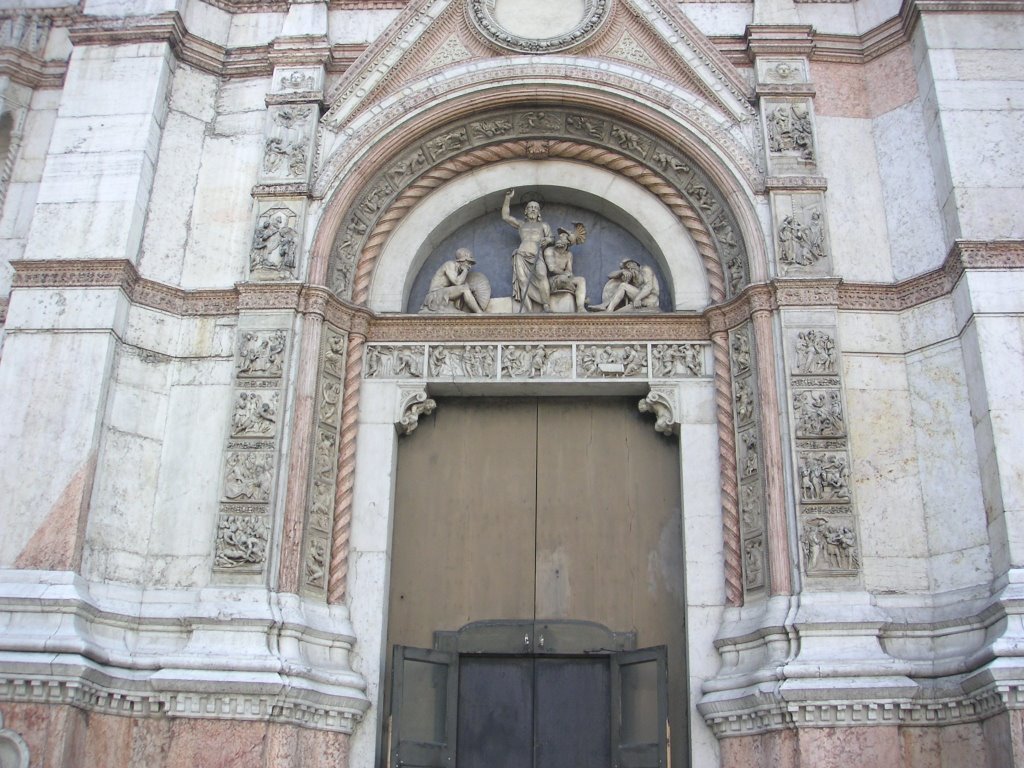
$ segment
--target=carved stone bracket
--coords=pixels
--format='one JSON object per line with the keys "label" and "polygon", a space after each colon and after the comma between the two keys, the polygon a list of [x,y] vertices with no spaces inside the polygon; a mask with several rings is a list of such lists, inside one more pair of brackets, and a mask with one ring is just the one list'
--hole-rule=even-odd
{"label": "carved stone bracket", "polygon": [[421,383],[398,384],[397,407],[395,421],[396,428],[400,435],[407,435],[413,432],[418,426],[419,418],[423,415],[427,415],[433,412],[437,405],[436,401],[428,397],[425,384]]}
{"label": "carved stone bracket", "polygon": [[639,401],[638,406],[641,413],[651,413],[655,415],[656,419],[654,427],[657,432],[666,435],[678,435],[680,422],[678,391],[677,387],[660,385],[652,387],[648,395]]}

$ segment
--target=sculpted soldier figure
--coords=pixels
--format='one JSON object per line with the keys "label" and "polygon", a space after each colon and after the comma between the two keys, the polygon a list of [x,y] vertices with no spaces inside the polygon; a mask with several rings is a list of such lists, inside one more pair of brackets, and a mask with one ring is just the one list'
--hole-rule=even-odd
{"label": "sculpted soldier figure", "polygon": [[535,201],[528,202],[524,208],[525,220],[521,221],[511,215],[510,206],[515,190],[507,190],[502,207],[502,217],[504,221],[519,230],[520,243],[512,256],[513,267],[512,294],[514,301],[518,302],[528,311],[534,311],[535,306],[547,312],[550,308],[550,289],[546,264],[542,256],[542,249],[553,242],[551,227],[542,221],[540,204]]}
{"label": "sculpted soldier figure", "polygon": [[[454,260],[447,261],[437,270],[432,279],[420,312],[437,312],[468,311],[474,313],[483,313],[490,295],[489,286],[483,274],[471,272],[471,267],[476,263],[470,251],[464,247],[456,251]],[[471,275],[476,275],[479,280],[470,280]],[[483,284],[487,284],[485,291],[481,292]],[[474,286],[479,294],[474,293]]]}

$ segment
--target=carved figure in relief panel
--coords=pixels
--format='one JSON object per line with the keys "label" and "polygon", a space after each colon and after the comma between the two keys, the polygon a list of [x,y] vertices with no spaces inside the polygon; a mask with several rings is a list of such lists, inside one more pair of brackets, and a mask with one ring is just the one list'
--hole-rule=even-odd
{"label": "carved figure in relief panel", "polygon": [[694,344],[657,344],[652,347],[652,360],[653,376],[658,377],[677,377],[704,376],[704,358],[702,346]]}
{"label": "carved figure in relief panel", "polygon": [[325,352],[324,363],[324,372],[332,376],[339,378],[343,378],[343,365],[346,349],[346,342],[345,337],[331,334],[328,338]]}
{"label": "carved figure in relief panel", "polygon": [[798,437],[836,437],[845,435],[845,426],[839,390],[806,390],[794,393],[794,408],[797,423],[796,432]]}
{"label": "carved figure in relief panel", "polygon": [[801,536],[805,559],[805,566],[808,573],[826,571],[853,571],[859,567],[859,556],[857,551],[856,536],[851,525],[841,522],[831,522],[821,516],[804,521]]}
{"label": "carved figure in relief panel", "polygon": [[601,139],[604,135],[606,124],[604,121],[594,119],[584,115],[574,114],[566,116],[566,127],[569,132],[579,135],[587,136],[592,139]]}
{"label": "carved figure in relief panel", "polygon": [[296,70],[284,76],[280,80],[280,88],[283,90],[291,90],[304,91],[313,90],[316,85],[315,77],[311,74]]}
{"label": "carved figure in relief panel", "polygon": [[618,145],[622,150],[641,156],[645,156],[650,146],[650,141],[632,132],[626,130],[618,126],[613,126],[611,133],[611,137]]}
{"label": "carved figure in relief panel", "polygon": [[310,525],[315,528],[324,531],[330,530],[330,521],[333,508],[334,496],[334,476],[337,460],[336,451],[337,439],[333,434],[321,431],[318,435],[317,445],[314,456],[312,501],[310,515]]}
{"label": "carved figure in relief panel", "polygon": [[339,404],[341,397],[342,386],[340,382],[328,381],[323,381],[321,388],[321,401],[319,413],[320,420],[329,424],[337,425],[340,411]]}
{"label": "carved figure in relief panel", "polygon": [[308,541],[306,565],[306,585],[321,588],[325,586],[326,565],[326,543],[323,539],[316,537],[311,537]]}
{"label": "carved figure in relief panel", "polygon": [[758,531],[762,529],[762,520],[759,487],[756,482],[741,486],[740,500],[741,526],[744,531]]}
{"label": "carved figure in relief panel", "polygon": [[269,453],[239,452],[228,452],[224,497],[232,501],[265,502],[269,500],[273,467],[273,455]]}
{"label": "carved figure in relief panel", "polygon": [[751,422],[754,416],[754,397],[752,387],[749,379],[744,378],[736,381],[735,388],[735,408],[738,424],[744,424]]}
{"label": "carved figure in relief panel", "polygon": [[565,378],[571,374],[571,349],[567,347],[553,347],[542,344],[534,346],[503,346],[502,351],[502,376],[506,378],[531,378],[550,377]]}
{"label": "carved figure in relief panel", "polygon": [[620,262],[620,268],[609,275],[609,279],[602,290],[602,303],[589,307],[593,311],[657,312],[660,304],[660,284],[652,268],[643,266],[633,259],[626,259]]}
{"label": "carved figure in relief panel", "polygon": [[743,259],[739,253],[727,259],[726,263],[727,277],[731,293],[734,295],[739,292],[746,281],[746,269]]}
{"label": "carved figure in relief panel", "polygon": [[641,345],[633,345],[617,346],[607,345],[603,347],[593,346],[582,346],[579,351],[579,363],[580,371],[584,377],[621,376],[635,376],[644,375],[647,370],[647,364],[645,351]]}
{"label": "carved figure in relief panel", "polygon": [[778,235],[779,249],[779,262],[785,267],[809,267],[827,257],[824,244],[824,223],[822,213],[819,209],[811,209],[809,217],[802,217],[795,214],[784,217],[779,227]]}
{"label": "carved figure in relief panel", "polygon": [[260,516],[236,515],[223,515],[219,522],[216,542],[215,561],[216,567],[224,569],[243,568],[261,565],[265,560],[269,533],[265,519]]}
{"label": "carved figure in relief panel", "polygon": [[845,501],[850,500],[849,473],[846,455],[833,453],[815,454],[808,453],[801,456],[799,470],[801,489],[801,501],[810,502]]}
{"label": "carved figure in relief panel", "polygon": [[691,167],[679,158],[660,150],[653,155],[652,162],[665,172],[671,170],[678,176],[689,174],[691,171]]}
{"label": "carved figure in relief panel", "polygon": [[742,462],[742,474],[747,477],[755,475],[758,470],[758,455],[757,434],[753,429],[741,435],[744,448],[744,456]]}
{"label": "carved figure in relief panel", "polygon": [[491,289],[489,281],[483,273],[471,270],[476,262],[468,248],[458,248],[455,253],[455,259],[444,262],[432,276],[420,313],[449,313],[458,312],[483,313],[490,301]]}
{"label": "carved figure in relief panel", "polygon": [[312,107],[285,107],[274,113],[270,136],[266,139],[263,166],[264,173],[277,175],[283,171],[284,175],[297,178],[305,176],[307,161],[306,136],[303,125],[312,112]]}
{"label": "carved figure in relief panel", "polygon": [[431,347],[429,359],[429,369],[431,377],[483,378],[490,379],[496,376],[496,363],[495,348],[491,346],[467,344],[461,347],[439,345]]}
{"label": "carved figure in relief panel", "polygon": [[244,391],[239,393],[231,423],[233,437],[273,436],[276,432],[276,424],[277,410],[279,403],[279,392],[265,393]]}
{"label": "carved figure in relief panel", "polygon": [[836,370],[836,352],[834,339],[829,335],[821,331],[813,330],[807,330],[797,334],[796,349],[796,373],[803,374],[834,374]]}
{"label": "carved figure in relief panel", "polygon": [[744,541],[744,582],[747,588],[760,587],[763,583],[763,569],[764,563],[763,542],[760,538]]}
{"label": "carved figure in relief panel", "polygon": [[250,275],[256,279],[293,279],[298,245],[298,234],[293,225],[297,219],[296,213],[287,208],[273,208],[262,214],[257,221],[250,253]]}
{"label": "carved figure in relief panel", "polygon": [[374,345],[367,348],[365,356],[365,378],[423,378],[424,364],[423,358],[424,352],[423,347],[408,346]]}
{"label": "carved figure in relief panel", "polygon": [[775,107],[768,116],[767,124],[770,150],[776,153],[797,152],[803,160],[812,161],[814,157],[812,129],[809,111],[804,105],[786,104]]}
{"label": "carved figure in relief panel", "polygon": [[750,370],[751,362],[751,353],[749,337],[745,328],[734,333],[731,340],[732,361],[733,375]]}
{"label": "carved figure in relief panel", "polygon": [[513,130],[513,126],[510,120],[506,119],[497,119],[493,120],[476,122],[470,124],[470,129],[475,139],[479,141],[484,141],[511,134]]}
{"label": "carved figure in relief panel", "polygon": [[243,377],[278,377],[282,375],[284,351],[286,344],[286,333],[282,331],[267,332],[246,332],[242,337],[239,348],[239,361],[238,376]]}

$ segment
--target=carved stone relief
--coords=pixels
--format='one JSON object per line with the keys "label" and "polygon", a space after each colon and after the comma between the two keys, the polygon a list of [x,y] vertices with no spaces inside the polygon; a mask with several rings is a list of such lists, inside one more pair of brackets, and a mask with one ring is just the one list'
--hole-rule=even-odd
{"label": "carved stone relief", "polygon": [[299,234],[296,228],[298,217],[295,211],[283,206],[268,208],[257,219],[250,252],[250,279],[255,280],[290,280],[295,278],[299,243]]}
{"label": "carved stone relief", "polygon": [[472,269],[476,262],[468,248],[458,248],[453,259],[445,262],[435,271],[419,313],[483,313],[490,303],[491,293],[490,282],[483,273]]}
{"label": "carved stone relief", "polygon": [[247,330],[240,333],[236,351],[235,380],[229,434],[225,450],[222,488],[213,566],[216,572],[262,574],[265,567],[271,527],[270,519],[280,431],[282,382],[288,334],[282,330]]}
{"label": "carved stone relief", "polygon": [[267,180],[306,180],[308,173],[313,126],[318,115],[313,105],[284,105],[271,107],[267,137],[264,143],[264,155],[261,168],[263,178]]}
{"label": "carved stone relief", "polygon": [[435,51],[428,61],[424,69],[430,70],[448,66],[471,58],[472,54],[454,33],[446,39]]}
{"label": "carved stone relief", "polygon": [[859,573],[860,559],[850,477],[851,465],[843,406],[840,370],[835,328],[793,328],[786,331],[786,352],[789,362],[789,377],[793,403],[798,517],[804,570],[810,576],[849,576]]}
{"label": "carved stone relief", "polygon": [[608,51],[608,55],[646,68],[657,69],[657,64],[643,46],[627,30],[614,46]]}
{"label": "carved stone relief", "polygon": [[821,193],[772,193],[775,215],[777,258],[780,274],[786,276],[818,276],[831,274],[831,266],[824,212],[824,201]]}
{"label": "carved stone relief", "polygon": [[702,345],[696,344],[654,344],[651,349],[652,363],[652,376],[658,378],[679,378],[704,376],[705,369],[704,354],[706,348]]}
{"label": "carved stone relief", "polygon": [[424,347],[420,345],[368,345],[365,352],[364,373],[365,378],[422,378],[424,374]]}
{"label": "carved stone relief", "polygon": [[806,60],[799,58],[775,59],[758,56],[756,63],[758,82],[765,84],[782,84],[789,85],[808,82],[808,69]]}
{"label": "carved stone relief", "polygon": [[462,346],[446,345],[431,346],[429,360],[429,374],[431,378],[460,378],[493,379],[497,377],[497,348],[493,345],[467,344]]}
{"label": "carved stone relief", "polygon": [[729,332],[730,363],[733,387],[733,419],[735,438],[735,451],[740,519],[740,530],[744,589],[749,591],[763,588],[767,583],[767,571],[765,546],[766,522],[761,430],[761,422],[756,394],[756,364],[751,337],[751,328],[748,322]]}
{"label": "carved stone relief", "polygon": [[518,379],[569,378],[572,374],[573,360],[572,347],[539,344],[537,345],[504,345],[501,351],[501,378]]}
{"label": "carved stone relief", "polygon": [[414,379],[428,381],[446,381],[454,379],[500,380],[551,379],[568,380],[614,378],[645,379],[683,379],[710,376],[705,362],[709,353],[709,344],[696,342],[636,343],[572,344],[517,343],[507,344],[438,344],[368,344],[365,351],[363,376],[370,379]]}
{"label": "carved stone relief", "polygon": [[325,323],[321,339],[316,406],[317,426],[313,443],[304,531],[304,542],[302,584],[305,591],[323,595],[327,585],[327,567],[330,536],[333,526],[339,447],[339,435],[343,402],[343,380],[345,373],[347,338],[344,333]]}
{"label": "carved stone relief", "polygon": [[322,91],[323,70],[319,67],[309,67],[279,70],[275,71],[275,91],[280,93]]}
{"label": "carved stone relief", "polygon": [[598,378],[610,376],[631,377],[647,377],[648,369],[646,350],[639,344],[626,345],[582,346],[579,351],[577,364],[579,375],[585,378]]}
{"label": "carved stone relief", "polygon": [[728,296],[734,295],[748,283],[747,259],[739,228],[722,194],[695,164],[675,149],[660,142],[641,127],[576,110],[532,109],[478,115],[430,135],[368,182],[361,194],[344,215],[333,245],[329,280],[332,290],[341,298],[350,298],[355,265],[379,217],[410,182],[430,168],[467,150],[517,138],[526,142],[529,156],[546,157],[550,141],[572,137],[606,147],[646,165],[673,185],[702,218],[717,246],[726,275]]}
{"label": "carved stone relief", "polygon": [[772,153],[796,157],[803,161],[813,162],[815,157],[812,124],[809,104],[797,102],[787,102],[779,104],[767,104],[766,119],[769,151]]}

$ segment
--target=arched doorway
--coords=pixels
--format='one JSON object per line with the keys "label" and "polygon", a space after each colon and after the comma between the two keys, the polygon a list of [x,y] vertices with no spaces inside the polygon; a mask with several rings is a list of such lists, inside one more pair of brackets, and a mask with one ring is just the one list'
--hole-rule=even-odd
{"label": "arched doorway", "polygon": [[[656,702],[644,717],[630,719],[631,680],[666,687],[669,730],[682,743],[686,738],[687,689],[682,523],[678,449],[674,440],[658,435],[636,409],[635,397],[542,398],[453,398],[441,400],[437,411],[399,446],[388,621],[388,647],[415,646],[442,652],[446,643],[436,634],[475,622],[490,622],[486,642],[459,646],[445,664],[459,664],[458,694],[446,708],[459,737],[454,748],[458,765],[520,765],[523,753],[536,756],[531,765],[554,765],[571,752],[590,755],[591,765],[609,764],[622,723],[659,724]],[[416,675],[441,675],[438,657],[414,655],[396,660],[398,692],[390,703],[391,716],[400,718],[402,691],[416,685]],[[634,646],[665,646],[668,681],[658,677],[656,656],[652,673],[619,653]],[[574,622],[594,622],[633,638],[625,644],[578,635]],[[625,666],[627,701],[623,720],[621,674]],[[392,721],[393,739],[406,727],[406,722]],[[685,765],[686,746],[681,745],[675,765]],[[405,696],[411,701],[430,701],[422,693]],[[660,743],[648,730],[645,744]],[[648,748],[648,759],[656,759],[657,748]]]}

